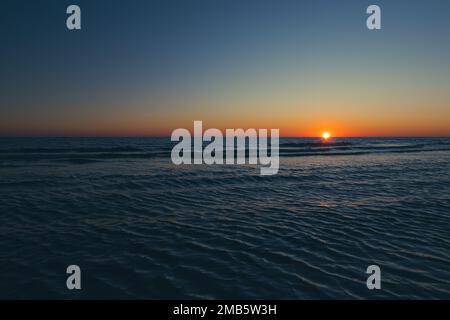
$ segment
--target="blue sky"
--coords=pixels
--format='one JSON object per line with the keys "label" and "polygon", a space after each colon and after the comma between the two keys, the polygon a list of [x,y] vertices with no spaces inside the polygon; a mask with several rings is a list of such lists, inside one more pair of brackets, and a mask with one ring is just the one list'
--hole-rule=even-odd
{"label": "blue sky", "polygon": [[[210,127],[265,126],[278,127],[288,135],[313,135],[315,130],[330,129],[346,135],[450,135],[450,96],[447,91],[450,84],[450,18],[450,1],[402,0],[382,1],[332,0],[196,0],[126,1],[110,0],[70,1],[50,0],[34,1],[2,1],[0,13],[0,107],[0,134],[100,135],[107,134],[167,134],[176,127],[189,125],[195,119],[206,120]],[[82,31],[70,31],[65,28],[66,6],[77,3],[82,9]],[[365,10],[369,4],[378,4],[382,9],[382,31],[367,31]]]}

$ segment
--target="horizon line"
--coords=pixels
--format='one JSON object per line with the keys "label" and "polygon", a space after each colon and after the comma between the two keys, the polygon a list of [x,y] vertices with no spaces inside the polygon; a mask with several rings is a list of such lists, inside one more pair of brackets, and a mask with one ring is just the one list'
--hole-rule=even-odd
{"label": "horizon line", "polygon": [[[171,136],[169,135],[4,135],[0,134],[0,138],[4,139],[5,138],[169,138],[170,140]],[[450,135],[362,135],[360,136],[333,136],[329,139],[355,138],[450,138]],[[313,138],[324,139],[320,136],[293,136],[287,135],[285,136],[278,136],[281,138]]]}

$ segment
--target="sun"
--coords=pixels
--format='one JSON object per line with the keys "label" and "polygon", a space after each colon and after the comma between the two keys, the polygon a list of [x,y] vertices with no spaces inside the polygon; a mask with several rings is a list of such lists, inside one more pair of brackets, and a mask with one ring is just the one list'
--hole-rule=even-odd
{"label": "sun", "polygon": [[322,137],[324,140],[328,140],[331,136],[331,134],[327,131],[322,133]]}

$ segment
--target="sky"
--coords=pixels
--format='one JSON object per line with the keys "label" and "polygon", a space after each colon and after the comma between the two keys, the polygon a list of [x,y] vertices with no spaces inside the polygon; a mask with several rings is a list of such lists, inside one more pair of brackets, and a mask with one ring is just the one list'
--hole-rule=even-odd
{"label": "sky", "polygon": [[[136,0],[130,1],[108,0],[2,0],[0,6],[0,135],[101,136],[167,136],[178,127],[192,129],[194,120],[203,120],[203,128],[279,128],[281,136],[318,136],[324,131],[329,131],[335,136],[450,136],[450,2],[446,0],[305,0]],[[70,31],[66,28],[66,8],[71,4],[80,5],[82,13],[82,30]],[[366,8],[372,4],[380,5],[382,12],[382,29],[374,31],[366,29]]]}

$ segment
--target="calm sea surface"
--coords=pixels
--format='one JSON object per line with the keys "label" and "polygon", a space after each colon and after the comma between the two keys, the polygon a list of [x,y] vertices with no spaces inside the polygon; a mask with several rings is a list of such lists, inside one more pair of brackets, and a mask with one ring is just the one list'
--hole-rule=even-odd
{"label": "calm sea surface", "polygon": [[[272,176],[259,176],[259,168],[252,166],[174,166],[170,160],[171,142],[163,138],[1,138],[0,143],[0,298],[281,298],[292,299],[341,298],[450,298],[450,139],[439,138],[357,139],[336,139],[325,144],[315,139],[281,139],[280,174]],[[82,291],[66,290],[66,267],[73,263],[82,268]],[[382,272],[382,290],[371,291],[366,288],[366,267],[373,264],[380,265]]]}

